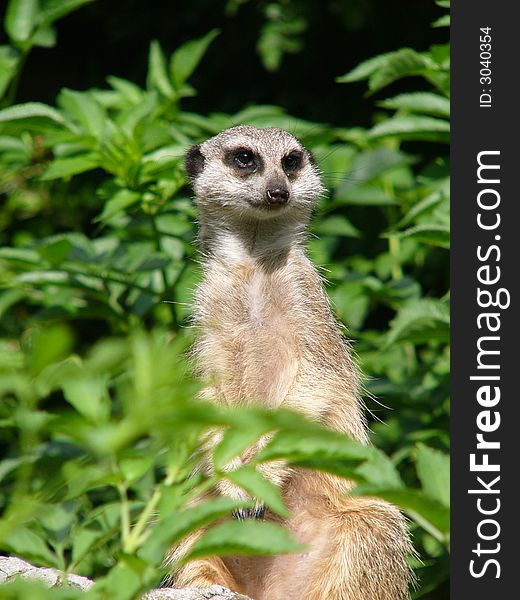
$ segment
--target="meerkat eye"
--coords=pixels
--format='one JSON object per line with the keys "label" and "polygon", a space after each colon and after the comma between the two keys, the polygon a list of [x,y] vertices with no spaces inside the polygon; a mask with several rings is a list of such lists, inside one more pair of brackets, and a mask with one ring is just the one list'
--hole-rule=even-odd
{"label": "meerkat eye", "polygon": [[297,170],[301,167],[302,163],[302,153],[298,151],[294,151],[282,158],[282,165],[283,169],[287,172],[293,172]]}
{"label": "meerkat eye", "polygon": [[255,166],[254,155],[251,151],[243,149],[235,152],[233,157],[235,164],[241,168],[249,168]]}

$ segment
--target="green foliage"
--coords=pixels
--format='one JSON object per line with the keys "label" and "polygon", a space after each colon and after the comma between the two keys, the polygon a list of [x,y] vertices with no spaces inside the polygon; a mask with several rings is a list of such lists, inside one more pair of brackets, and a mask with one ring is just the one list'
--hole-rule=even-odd
{"label": "green foliage", "polygon": [[[222,498],[191,506],[189,501],[225,478],[282,515],[287,511],[277,490],[254,469],[261,462],[280,458],[300,466],[325,470],[357,481],[356,493],[382,497],[400,506],[410,518],[414,542],[423,563],[413,560],[421,582],[415,597],[441,598],[447,575],[449,544],[449,307],[449,283],[448,46],[435,46],[425,53],[406,48],[369,59],[338,80],[344,82],[367,80],[371,95],[405,77],[419,77],[420,89],[374,101],[378,108],[371,129],[332,127],[295,118],[275,106],[251,105],[234,114],[186,112],[182,100],[197,93],[189,81],[218,31],[186,43],[167,58],[157,41],[151,42],[146,86],[109,76],[105,89],[61,90],[55,106],[32,102],[12,106],[20,67],[31,46],[53,42],[51,23],[87,2],[79,0],[10,1],[4,23],[11,44],[0,48],[0,93],[5,107],[0,112],[0,421],[5,458],[0,465],[0,549],[31,561],[96,578],[96,587],[82,596],[70,589],[47,591],[24,581],[0,588],[0,597],[131,598],[162,580],[162,560],[169,547],[200,527],[208,528],[191,555],[290,552],[300,549],[283,529],[267,523],[230,521],[211,528],[218,520],[249,504]],[[374,447],[364,447],[290,413],[243,409],[229,413],[193,399],[200,384],[191,378],[184,356],[190,342],[189,305],[199,274],[193,242],[195,213],[181,159],[187,147],[235,123],[283,127],[293,132],[315,153],[330,194],[318,205],[309,243],[310,256],[323,270],[337,316],[346,326],[365,374],[366,403],[371,412]],[[267,68],[276,68],[283,54],[297,47],[280,41],[304,31],[297,8],[289,4],[283,19],[268,21],[258,44]],[[201,435],[217,428],[225,432],[214,453],[215,476],[191,476]],[[265,433],[274,433],[271,442],[250,464],[230,473],[223,467]],[[283,10],[281,3],[270,3],[265,10]]]}
{"label": "green foliage", "polygon": [[[28,54],[33,47],[53,47],[56,43],[56,33],[53,25],[58,19],[94,0],[9,0],[4,17],[4,28],[11,45],[0,46],[0,106],[10,104],[15,97],[20,74]],[[1,99],[5,93],[5,99]]]}

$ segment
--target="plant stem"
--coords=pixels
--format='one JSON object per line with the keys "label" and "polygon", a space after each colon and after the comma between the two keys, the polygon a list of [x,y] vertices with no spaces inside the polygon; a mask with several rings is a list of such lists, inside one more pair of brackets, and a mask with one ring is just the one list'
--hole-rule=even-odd
{"label": "plant stem", "polygon": [[403,273],[399,258],[400,246],[399,238],[396,236],[389,236],[389,250],[392,260],[392,279],[395,281],[403,278]]}
{"label": "plant stem", "polygon": [[122,546],[125,550],[130,536],[130,513],[128,501],[127,491],[127,487],[123,482],[119,482],[117,488],[119,493],[121,504],[121,530]]}
{"label": "plant stem", "polygon": [[13,104],[15,100],[19,85],[23,68],[27,59],[28,54],[29,50],[25,50],[20,56],[18,62],[16,73],[11,82],[6,93],[3,101],[1,106],[9,106]]}
{"label": "plant stem", "polygon": [[132,529],[126,541],[124,548],[125,552],[132,555],[138,548],[140,544],[142,535],[148,523],[151,516],[155,510],[161,498],[161,490],[160,486],[156,486],[150,499],[142,511],[135,525]]}

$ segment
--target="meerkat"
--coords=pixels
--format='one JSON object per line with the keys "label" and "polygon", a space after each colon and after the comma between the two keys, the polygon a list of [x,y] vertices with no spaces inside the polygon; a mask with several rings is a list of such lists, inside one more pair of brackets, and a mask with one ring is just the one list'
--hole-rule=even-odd
{"label": "meerkat", "polygon": [[[203,279],[196,292],[194,318],[199,334],[194,351],[197,366],[207,385],[203,397],[230,407],[258,403],[270,408],[284,407],[293,409],[366,445],[369,440],[359,390],[359,376],[348,345],[333,315],[320,275],[305,253],[306,230],[315,202],[324,190],[313,156],[297,139],[283,129],[236,126],[190,149],[185,156],[185,168],[194,190],[199,219],[199,238],[203,259]],[[284,520],[261,509],[252,515],[283,523],[298,541],[308,546],[306,553],[271,557],[217,557],[185,563],[173,576],[176,586],[204,587],[219,584],[258,600],[402,600],[407,598],[411,575],[405,556],[412,552],[405,521],[397,507],[378,499],[349,495],[353,483],[315,470],[293,469],[281,463],[268,463],[257,468],[280,489],[291,516]],[[214,493],[244,499],[244,491],[224,482]],[[262,441],[234,465],[245,462],[266,441]],[[183,549],[173,552],[173,561]]]}

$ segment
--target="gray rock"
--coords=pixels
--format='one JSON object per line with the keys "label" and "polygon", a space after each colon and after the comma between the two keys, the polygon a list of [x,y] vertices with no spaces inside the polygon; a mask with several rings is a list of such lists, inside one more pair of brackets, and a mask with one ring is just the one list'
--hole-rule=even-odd
{"label": "gray rock", "polygon": [[226,588],[218,585],[203,589],[191,588],[178,589],[172,588],[166,588],[153,590],[144,595],[142,600],[250,600],[249,598],[240,594],[233,592]]}
{"label": "gray rock", "polygon": [[[36,567],[17,557],[0,557],[0,584],[11,580],[16,577],[23,577],[24,579],[39,580],[49,587],[63,586],[66,575],[56,569]],[[205,589],[189,588],[180,589],[168,588],[155,589],[148,592],[143,596],[141,600],[252,600],[247,597],[220,586],[216,585]],[[67,576],[67,582],[70,587],[86,590],[95,583],[88,578],[73,574]]]}
{"label": "gray rock", "polygon": [[[51,587],[63,586],[66,575],[56,569],[50,568],[42,568],[36,567],[17,557],[0,557],[0,583],[4,583],[16,577],[21,577],[25,579],[42,581],[46,586]],[[70,574],[66,579],[70,587],[86,590],[94,583],[87,578],[74,574]]]}

